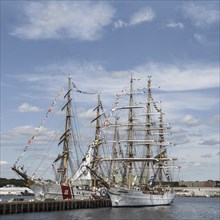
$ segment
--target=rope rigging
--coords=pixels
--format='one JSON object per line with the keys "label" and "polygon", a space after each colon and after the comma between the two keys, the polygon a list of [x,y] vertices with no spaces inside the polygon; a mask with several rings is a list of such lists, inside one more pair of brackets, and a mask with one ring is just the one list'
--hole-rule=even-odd
{"label": "rope rigging", "polygon": [[28,141],[27,144],[24,149],[22,153],[17,159],[14,165],[15,167],[19,161],[24,155],[28,148],[32,143],[32,142],[36,137],[36,136],[40,130],[44,127],[45,123],[48,118],[50,111],[51,113],[57,101],[61,95],[62,91],[62,90],[63,89],[59,90],[57,95],[53,101],[51,105],[47,111],[45,116],[42,120],[39,126],[34,132],[32,136]]}
{"label": "rope rigging", "polygon": [[[31,138],[28,139],[27,143],[22,152],[18,157],[14,164],[14,167],[21,163],[21,160],[24,156],[30,147],[33,143],[36,138],[39,134],[40,131],[45,127],[46,121],[50,118],[50,114],[53,110],[55,106],[63,91],[63,89],[60,89],[57,94],[44,116],[40,123],[38,127],[34,129],[34,131],[31,137]],[[79,142],[81,139],[79,129],[79,123],[75,114],[73,115],[74,119],[71,123],[75,128],[73,133],[72,126],[71,127],[72,141],[75,145],[78,153],[77,154],[79,158],[79,154],[83,155],[83,152],[80,146],[81,146],[81,143]],[[49,149],[43,155],[43,157],[38,164],[36,169],[34,169],[32,177],[33,175],[34,177],[36,173],[40,168],[45,159],[49,152],[54,142],[49,146]],[[74,92],[92,95],[97,94],[97,93],[90,92],[86,92],[78,89],[72,81],[72,87],[73,85]],[[30,165],[33,167],[34,162],[37,158],[38,157],[34,157],[34,159]],[[75,113],[76,111],[76,106],[75,105],[73,106]],[[58,134],[57,132],[56,137]],[[79,159],[78,162],[79,164]]]}

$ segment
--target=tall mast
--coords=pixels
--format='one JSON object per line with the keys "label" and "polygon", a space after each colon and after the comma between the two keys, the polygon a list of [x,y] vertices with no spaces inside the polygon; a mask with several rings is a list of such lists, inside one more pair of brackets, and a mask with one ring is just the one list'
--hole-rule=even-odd
{"label": "tall mast", "polygon": [[[115,120],[115,124],[114,137],[114,141],[115,141],[113,145],[113,159],[116,159],[117,155],[117,148],[116,150],[117,142],[117,121],[118,119],[116,115]],[[113,184],[115,184],[116,170],[116,160],[114,160],[113,163]]]}
{"label": "tall mast", "polygon": [[[94,159],[92,165],[92,169],[95,173],[97,171],[99,159],[99,145],[101,144],[100,141],[100,121],[99,119],[100,115],[100,111],[101,103],[100,94],[98,94],[98,105],[96,109],[97,109],[97,113],[96,128],[95,138],[94,155]],[[94,179],[93,186],[96,187],[96,177],[94,174]]]}
{"label": "tall mast", "polygon": [[[134,140],[133,139],[133,108],[132,110],[133,102],[133,79],[131,75],[130,86],[130,100],[129,107],[130,105],[129,116],[129,121],[128,134],[129,140]],[[129,161],[128,166],[128,188],[131,189],[132,185],[132,161]],[[133,142],[131,141],[129,143],[129,158],[133,158]]]}
{"label": "tall mast", "polygon": [[[159,127],[160,128],[159,133],[159,143],[164,143],[163,125],[163,114],[161,110],[160,109],[159,124],[160,124]],[[163,177],[162,179],[163,175],[162,177],[163,163],[164,163],[161,159],[159,162],[159,172],[158,176],[159,180],[159,187],[163,186],[162,185],[162,181]],[[160,158],[163,156],[162,153],[162,151],[164,147],[164,145],[160,144],[159,148],[159,152]]]}
{"label": "tall mast", "polygon": [[[151,109],[150,109],[151,93],[151,81],[149,76],[148,85],[148,93],[147,104],[147,108],[146,125],[147,130],[146,133],[146,139],[149,140],[151,136],[151,128],[150,130],[151,124],[150,125],[151,121],[151,117],[150,115]],[[148,184],[150,177],[150,163],[151,162],[147,161],[147,165],[146,180],[146,185],[148,188]],[[147,152],[146,157],[149,158],[150,158],[151,154],[150,144],[149,143],[145,146],[147,147]]]}
{"label": "tall mast", "polygon": [[71,119],[70,121],[71,115],[71,98],[70,94],[71,90],[70,88],[71,82],[71,78],[69,74],[68,81],[68,91],[64,97],[65,99],[67,96],[67,101],[66,105],[62,108],[63,110],[66,106],[66,118],[65,129],[65,133],[62,135],[60,143],[63,141],[63,149],[61,165],[62,167],[59,168],[58,171],[59,172],[61,173],[61,178],[60,182],[63,183],[66,181],[67,175],[67,171],[69,155],[69,145],[70,131],[70,127]]}

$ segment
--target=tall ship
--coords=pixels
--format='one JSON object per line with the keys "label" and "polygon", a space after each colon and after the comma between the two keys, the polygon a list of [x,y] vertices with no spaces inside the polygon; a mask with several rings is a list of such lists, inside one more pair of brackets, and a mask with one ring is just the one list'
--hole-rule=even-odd
{"label": "tall ship", "polygon": [[[25,158],[25,156],[30,149],[32,144],[37,138],[37,133],[40,131],[45,131],[44,126],[45,122],[49,117],[49,115],[61,94],[61,91],[60,91],[47,112],[46,116],[42,121],[38,129],[37,128],[25,147],[22,153],[12,167],[12,170],[16,172],[19,176],[26,180],[28,185],[34,193],[36,199],[73,199],[71,198],[80,199],[84,199],[93,198],[100,195],[101,188],[99,180],[99,190],[97,185],[94,181],[98,176],[94,177],[91,172],[95,169],[96,164],[94,161],[93,152],[95,148],[94,140],[88,147],[82,147],[81,145],[80,138],[79,123],[77,119],[76,105],[72,96],[72,93],[76,92],[89,94],[93,93],[84,92],[77,89],[70,76],[68,78],[68,86],[66,94],[64,96],[65,103],[61,110],[63,112],[60,116],[65,115],[64,129],[63,134],[59,132],[55,134],[55,138],[50,140],[44,148],[44,153],[38,158],[39,154],[35,153],[36,154]],[[24,168],[25,163],[31,157],[31,162],[26,165],[30,167],[36,162],[37,165],[35,169],[29,170]],[[51,159],[52,157],[53,159],[46,169],[43,170],[43,164]],[[58,149],[57,155],[51,153],[51,148]],[[49,177],[44,175],[48,170],[54,175]],[[54,142],[52,145],[52,142],[57,141],[57,145],[54,148]],[[99,108],[94,109],[98,112]],[[98,125],[98,120],[95,120]],[[59,138],[56,137],[60,134]],[[41,171],[42,174],[38,175]]]}
{"label": "tall ship", "polygon": [[149,77],[145,88],[134,88],[134,84],[138,80],[131,76],[129,89],[123,89],[121,93],[116,95],[116,101],[110,112],[109,117],[105,117],[105,121],[100,134],[100,139],[102,143],[99,148],[99,164],[100,168],[97,172],[103,170],[102,175],[103,179],[108,183],[107,190],[111,200],[113,207],[126,207],[170,205],[173,202],[175,194],[172,188],[172,172],[176,158],[172,158],[168,156],[168,148],[176,145],[166,140],[166,136],[170,134],[170,125],[164,122],[164,114],[160,106],[161,104],[154,99],[152,94],[151,77]]}

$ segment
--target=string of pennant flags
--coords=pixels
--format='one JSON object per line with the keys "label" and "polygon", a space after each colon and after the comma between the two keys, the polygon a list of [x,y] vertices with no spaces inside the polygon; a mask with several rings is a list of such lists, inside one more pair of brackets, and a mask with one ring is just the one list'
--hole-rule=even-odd
{"label": "string of pennant flags", "polygon": [[105,118],[105,120],[103,128],[104,128],[108,127],[110,123],[109,121],[111,116],[112,116],[113,112],[114,109],[117,108],[123,95],[127,94],[126,93],[126,89],[127,90],[125,87],[120,93],[116,94],[116,99],[111,110],[110,109],[110,113],[109,116],[106,115],[101,102],[100,101],[100,106],[103,112],[103,114]]}
{"label": "string of pennant flags", "polygon": [[[24,155],[28,148],[32,143],[32,142],[36,137],[37,133],[43,128],[47,119],[49,115],[52,111],[57,101],[61,95],[62,91],[62,89],[60,89],[57,94],[51,105],[48,109],[45,116],[41,122],[38,128],[36,129],[35,130],[32,136],[28,141],[22,153],[17,159],[15,163],[15,165],[17,164]],[[109,126],[110,122],[109,123],[110,118],[112,115],[115,108],[117,108],[120,102],[122,97],[127,94],[127,88],[123,88],[120,93],[116,94],[116,99],[108,116],[107,116],[105,112],[102,104],[100,100],[100,107],[103,113],[105,120],[103,128],[105,128]],[[93,92],[89,92],[83,91],[78,89],[74,83],[72,81],[72,85],[75,91],[76,92],[85,94],[89,94],[93,95],[98,93]],[[154,106],[157,111],[159,112],[161,111],[157,106],[152,97],[150,93],[150,95]],[[140,79],[134,79],[133,77],[133,80],[142,80]],[[99,136],[101,136],[101,133],[103,132],[100,132]],[[96,144],[98,143],[93,143]]]}
{"label": "string of pennant flags", "polygon": [[75,92],[81,93],[84,94],[90,94],[93,95],[98,93],[96,92],[89,92],[83,91],[78,89],[74,83],[72,81],[72,85],[75,90]]}
{"label": "string of pennant flags", "polygon": [[112,112],[114,108],[115,110],[116,106],[117,108],[119,104],[123,95],[125,95],[127,91],[127,88],[126,87],[122,89],[120,93],[116,94],[116,101],[114,103],[113,107],[111,111]]}
{"label": "string of pennant flags", "polygon": [[28,141],[27,144],[24,149],[22,153],[17,159],[15,163],[15,166],[19,161],[24,155],[28,148],[32,143],[32,142],[35,138],[37,134],[41,129],[42,128],[43,128],[46,121],[50,112],[52,112],[53,109],[57,101],[61,95],[62,93],[62,89],[60,89],[57,94],[57,95],[53,101],[51,105],[48,109],[45,116],[42,120],[38,128],[36,129],[35,130],[32,136]]}
{"label": "string of pennant flags", "polygon": [[153,103],[153,105],[157,112],[161,112],[161,108],[160,110],[151,96],[151,99]]}
{"label": "string of pennant flags", "polygon": [[[151,90],[148,89],[149,95],[151,100],[153,103],[153,105],[155,109],[157,112],[161,112],[161,108],[160,110],[157,105],[156,104],[156,103],[153,98],[152,95]],[[151,83],[151,81],[149,81],[148,84],[148,88],[152,85],[150,85]]]}

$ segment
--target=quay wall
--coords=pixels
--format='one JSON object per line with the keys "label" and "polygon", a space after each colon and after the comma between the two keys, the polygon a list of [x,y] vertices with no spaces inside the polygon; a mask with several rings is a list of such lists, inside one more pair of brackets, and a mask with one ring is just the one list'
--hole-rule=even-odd
{"label": "quay wall", "polygon": [[0,215],[3,214],[12,214],[21,213],[32,212],[51,211],[68,210],[77,209],[90,208],[94,208],[111,207],[111,201],[108,199],[98,199],[96,200],[63,200],[43,201],[22,201],[4,202],[0,202]]}
{"label": "quay wall", "polygon": [[220,188],[218,187],[174,187],[174,191],[176,192],[176,195],[183,196],[193,196],[210,197],[220,197]]}

